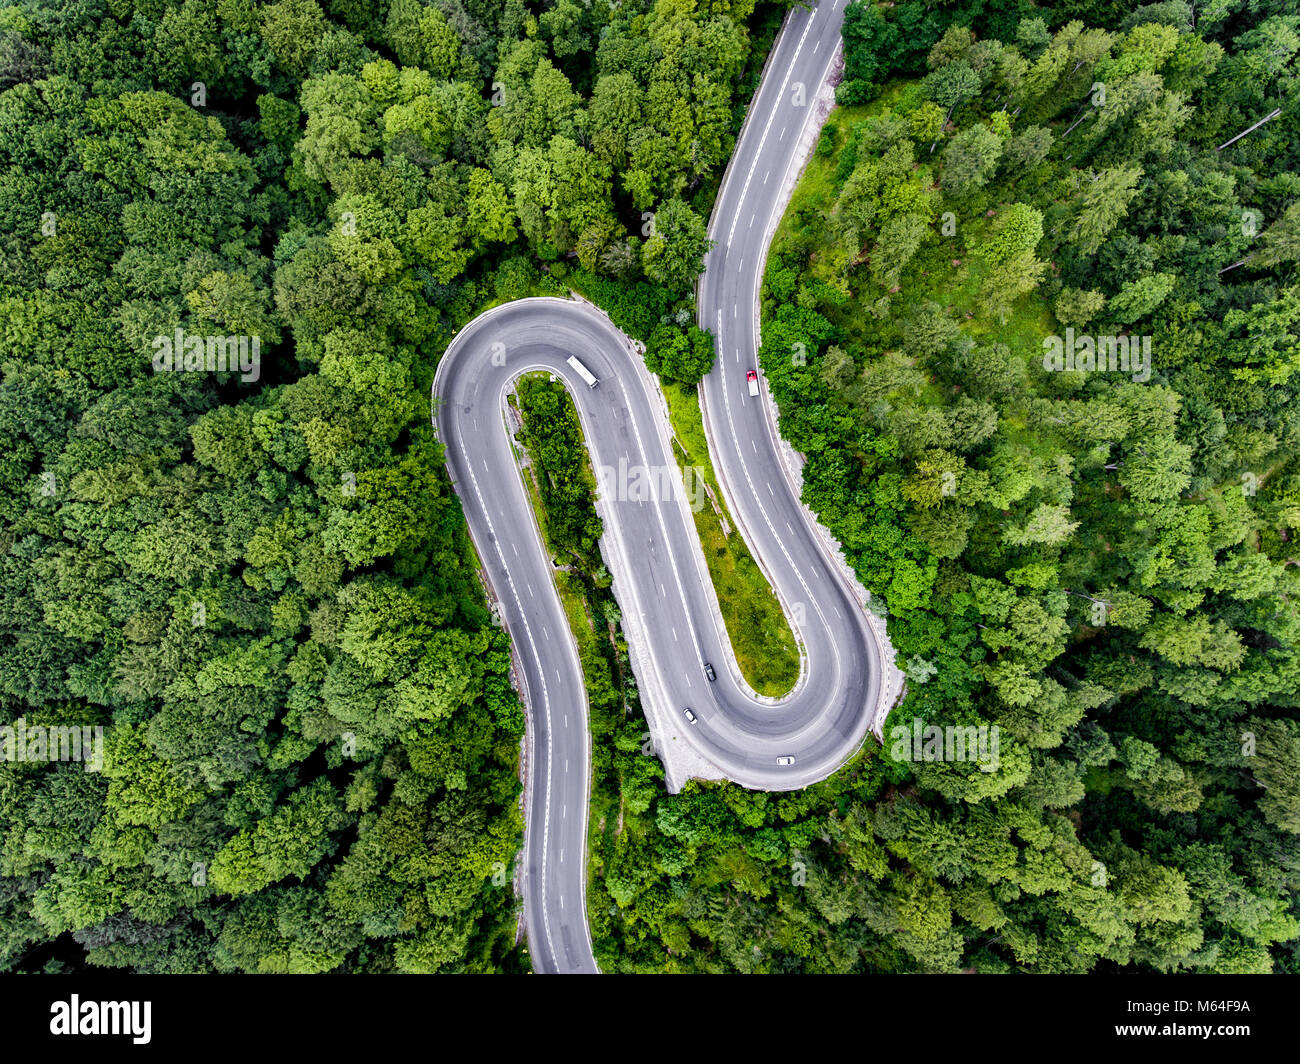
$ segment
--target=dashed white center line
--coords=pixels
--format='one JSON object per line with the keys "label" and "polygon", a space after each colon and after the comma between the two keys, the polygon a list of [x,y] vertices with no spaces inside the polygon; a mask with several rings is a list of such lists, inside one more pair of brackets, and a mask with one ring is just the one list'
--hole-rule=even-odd
{"label": "dashed white center line", "polygon": [[770,175],[770,170],[766,171],[762,184],[766,184]]}

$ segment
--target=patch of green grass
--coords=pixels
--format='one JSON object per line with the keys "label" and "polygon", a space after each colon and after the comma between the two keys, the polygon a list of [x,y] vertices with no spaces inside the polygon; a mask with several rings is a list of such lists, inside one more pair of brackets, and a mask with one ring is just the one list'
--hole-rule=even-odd
{"label": "patch of green grass", "polygon": [[800,662],[797,644],[778,600],[747,547],[727,509],[710,459],[696,388],[668,384],[665,388],[675,440],[674,452],[681,468],[695,467],[707,487],[707,503],[693,514],[706,562],[717,593],[726,629],[741,672],[752,688],[761,695],[778,697],[788,692],[797,680]]}

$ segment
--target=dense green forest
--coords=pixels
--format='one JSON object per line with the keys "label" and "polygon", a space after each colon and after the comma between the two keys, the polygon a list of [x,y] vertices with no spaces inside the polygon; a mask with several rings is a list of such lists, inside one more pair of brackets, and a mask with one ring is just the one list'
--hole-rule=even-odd
{"label": "dense green forest", "polygon": [[[486,305],[574,284],[647,343],[651,369],[688,384],[709,368],[713,347],[690,313],[707,212],[784,5],[741,0],[65,0],[0,0],[0,704],[0,725],[102,728],[103,765],[0,761],[0,969],[17,970],[482,972],[523,970],[511,876],[521,837],[518,762],[524,715],[509,682],[509,643],[486,604],[462,518],[429,425],[428,384],[452,333]],[[999,726],[1000,766],[900,761],[873,744],[831,780],[792,795],[695,784],[670,797],[643,738],[569,406],[556,387],[520,385],[551,545],[575,570],[560,581],[582,650],[595,733],[591,913],[597,957],[605,971],[1300,970],[1300,797],[1295,530],[1299,527],[1300,23],[1289,0],[1133,3],[1116,0],[855,3],[848,8],[840,102],[768,260],[762,363],[791,443],[810,456],[805,495],[885,604],[910,691],[891,720]],[[1044,367],[1055,337],[1071,354],[1135,339],[1144,362],[1121,373]],[[1277,110],[1282,114],[1222,151],[1218,145]]]}
{"label": "dense green forest", "polygon": [[[978,20],[947,4],[856,2],[845,16],[846,65],[839,100],[767,261],[762,360],[787,439],[808,456],[804,498],[842,542],[861,580],[887,603],[891,638],[908,673],[908,696],[886,724],[886,739],[827,782],[789,796],[692,783],[681,796],[648,793],[625,754],[624,824],[590,904],[598,957],[608,970],[839,971],[1300,971],[1300,622],[1295,607],[1300,519],[1300,79],[1300,20],[1285,2],[1235,3],[1189,4],[1071,3],[1038,12],[989,3]],[[914,723],[999,728],[997,766],[922,758],[890,735]],[[1218,146],[1279,109],[1280,115],[1221,151]]]}
{"label": "dense green forest", "polygon": [[688,293],[703,247],[704,218],[783,8],[744,0],[524,4],[523,0],[105,0],[21,0],[0,5],[0,327],[0,724],[102,728],[103,764],[0,762],[0,968],[62,970],[90,965],[146,971],[492,971],[521,969],[511,876],[521,837],[518,761],[524,714],[509,684],[508,640],[487,609],[465,528],[429,424],[428,388],[438,355],[456,328],[492,302],[562,289],[568,273],[630,293],[664,371],[698,380],[712,347],[691,325]]}

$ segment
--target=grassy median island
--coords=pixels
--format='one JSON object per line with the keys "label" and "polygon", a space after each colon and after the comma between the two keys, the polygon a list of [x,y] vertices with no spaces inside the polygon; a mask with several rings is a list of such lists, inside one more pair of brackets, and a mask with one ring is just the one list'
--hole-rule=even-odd
{"label": "grassy median island", "polygon": [[607,933],[610,898],[604,886],[624,828],[628,801],[643,810],[655,795],[664,793],[662,770],[656,758],[634,756],[644,746],[647,730],[620,623],[621,615],[597,546],[603,526],[595,509],[595,483],[576,410],[563,384],[542,373],[521,376],[511,400],[524,425],[515,438],[523,450],[522,474],[554,565],[553,576],[579,651],[589,706],[589,724],[592,735],[592,780],[588,829],[589,911],[598,954],[609,960],[610,951],[600,949],[603,933]]}
{"label": "grassy median island", "polygon": [[713,468],[704,431],[697,388],[670,383],[664,385],[674,436],[674,452],[691,488],[696,476],[702,479],[706,489],[704,504],[694,510],[694,521],[736,659],[747,682],[761,695],[776,697],[787,693],[798,679],[800,652],[778,599],[748,549],[727,508]]}
{"label": "grassy median island", "polygon": [[610,590],[610,578],[597,549],[603,526],[593,504],[595,480],[590,467],[577,414],[562,384],[542,374],[531,374],[520,379],[511,403],[519,412],[524,426],[515,436],[527,456],[521,470],[553,565],[553,576],[578,647],[595,733],[606,711],[620,718],[628,701],[623,692],[635,688],[619,623],[621,616]]}

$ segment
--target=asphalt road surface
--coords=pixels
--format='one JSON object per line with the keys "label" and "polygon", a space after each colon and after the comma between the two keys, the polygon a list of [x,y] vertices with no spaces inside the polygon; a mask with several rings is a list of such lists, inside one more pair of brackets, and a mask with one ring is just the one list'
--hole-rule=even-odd
{"label": "asphalt road surface", "polygon": [[[710,230],[715,241],[699,293],[700,323],[716,333],[719,359],[702,386],[713,459],[733,514],[788,610],[807,655],[800,683],[784,701],[759,700],[743,682],[717,616],[716,603],[651,383],[623,335],[588,305],[559,299],[526,299],[489,310],[461,330],[440,362],[434,386],[435,423],[476,546],[516,649],[529,709],[527,827],[522,886],[532,962],[538,972],[596,972],[585,911],[586,844],[590,742],[581,669],[504,421],[505,397],[519,374],[544,369],[565,381],[574,397],[597,471],[608,470],[600,502],[620,601],[649,636],[645,654],[678,713],[662,742],[687,742],[730,779],[754,789],[795,789],[826,777],[857,751],[872,721],[880,683],[878,652],[860,605],[823,549],[787,481],[764,402],[747,394],[746,371],[756,367],[754,311],[767,236],[784,208],[783,184],[804,124],[815,121],[811,103],[835,52],[845,0],[825,0],[813,13],[794,11],[778,39],[717,202]],[[566,361],[575,355],[601,382],[590,389]],[[689,705],[699,719],[691,725],[680,711]],[[715,683],[705,677],[706,660],[717,669]],[[803,82],[805,105],[798,104],[796,82]]]}

